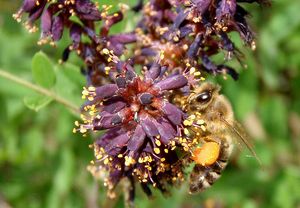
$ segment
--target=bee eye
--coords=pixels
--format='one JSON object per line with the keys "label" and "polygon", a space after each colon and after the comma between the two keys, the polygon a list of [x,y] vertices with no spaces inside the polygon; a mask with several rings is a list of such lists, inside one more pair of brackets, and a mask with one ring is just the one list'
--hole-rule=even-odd
{"label": "bee eye", "polygon": [[210,101],[211,97],[211,93],[208,91],[206,91],[202,93],[197,96],[196,101],[201,103],[205,103],[209,101]]}

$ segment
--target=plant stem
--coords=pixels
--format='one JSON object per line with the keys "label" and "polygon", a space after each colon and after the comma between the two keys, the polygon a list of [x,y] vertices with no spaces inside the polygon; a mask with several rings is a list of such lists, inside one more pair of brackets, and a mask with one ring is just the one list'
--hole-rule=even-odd
{"label": "plant stem", "polygon": [[8,72],[1,69],[0,70],[0,77],[7,79],[19,84],[35,91],[43,95],[53,98],[56,102],[60,103],[71,110],[71,111],[77,115],[80,113],[79,108],[75,105],[71,103],[67,100],[63,98],[51,91],[47,89],[37,85],[33,84],[14,75]]}

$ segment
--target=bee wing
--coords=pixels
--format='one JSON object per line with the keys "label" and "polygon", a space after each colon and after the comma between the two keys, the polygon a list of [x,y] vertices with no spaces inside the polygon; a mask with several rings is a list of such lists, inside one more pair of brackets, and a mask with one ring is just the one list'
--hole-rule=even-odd
{"label": "bee wing", "polygon": [[258,161],[259,165],[262,165],[260,158],[257,155],[254,149],[254,147],[250,140],[248,135],[245,131],[241,124],[236,121],[234,121],[234,126],[232,125],[222,117],[221,118],[228,128],[236,137],[235,137],[237,141],[236,142],[238,143],[238,147],[241,148],[242,146],[246,146],[246,147],[250,152],[254,158]]}

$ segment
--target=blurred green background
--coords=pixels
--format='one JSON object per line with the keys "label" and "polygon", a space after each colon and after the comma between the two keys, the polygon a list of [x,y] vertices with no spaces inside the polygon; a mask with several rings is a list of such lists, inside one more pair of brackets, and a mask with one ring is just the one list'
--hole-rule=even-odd
{"label": "blurred green background", "polygon": [[[254,140],[256,150],[263,163],[261,168],[246,150],[235,154],[220,180],[211,188],[203,193],[196,195],[187,195],[187,186],[172,190],[172,196],[164,197],[156,191],[154,199],[150,200],[138,189],[136,200],[137,207],[241,207],[245,208],[264,207],[300,207],[300,61],[300,0],[274,0],[272,6],[263,9],[255,5],[248,6],[252,15],[251,22],[257,34],[257,48],[255,52],[245,50],[245,62],[248,68],[242,72],[239,81],[217,79],[223,86],[223,91],[229,98],[233,104],[236,115]],[[0,77],[0,207],[26,207],[30,208],[47,207],[124,207],[122,197],[108,201],[105,196],[105,189],[92,178],[86,167],[93,158],[93,151],[87,147],[93,140],[71,132],[77,117],[64,106],[48,98],[40,97],[31,90],[6,79]],[[58,61],[62,51],[68,42],[66,36],[56,49],[49,46],[36,46],[39,34],[30,34],[19,24],[12,19],[12,15],[22,3],[18,0],[0,0],[0,69],[14,74],[21,79],[40,84],[32,72],[33,57],[41,59],[52,69],[52,82],[44,85],[58,95],[78,106],[81,102],[81,90],[84,85],[84,78],[80,73],[81,61],[73,54],[67,64],[59,65]],[[132,23],[125,22],[113,29],[117,31],[132,27]],[[40,49],[49,57],[40,53],[36,54]],[[45,108],[37,109],[49,103]],[[242,68],[238,64],[235,68]],[[239,40],[235,38],[238,45]]]}

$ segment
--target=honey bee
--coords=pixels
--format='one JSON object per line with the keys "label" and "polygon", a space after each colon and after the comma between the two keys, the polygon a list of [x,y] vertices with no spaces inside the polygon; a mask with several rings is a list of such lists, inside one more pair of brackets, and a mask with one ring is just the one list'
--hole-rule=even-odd
{"label": "honey bee", "polygon": [[190,125],[189,130],[194,133],[194,136],[200,140],[200,146],[193,149],[191,159],[196,163],[190,175],[189,189],[190,193],[196,193],[204,190],[211,186],[220,176],[227,164],[233,148],[235,140],[239,144],[244,144],[255,158],[259,161],[259,160],[251,144],[247,139],[241,126],[234,118],[234,114],[230,103],[225,96],[219,94],[220,86],[207,82],[197,87],[188,97],[184,108],[189,115],[193,115],[193,122],[196,124],[203,124],[201,132],[197,126],[198,125]]}

